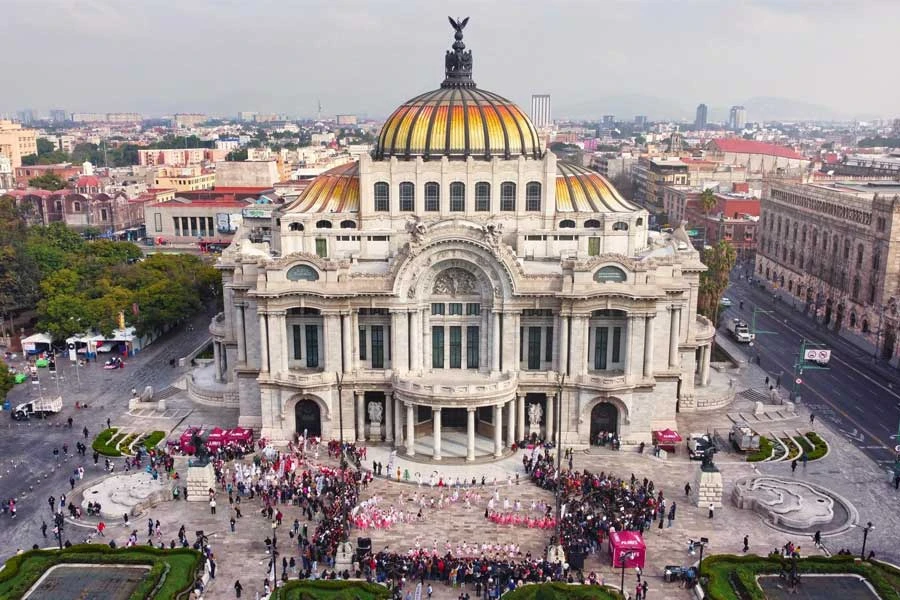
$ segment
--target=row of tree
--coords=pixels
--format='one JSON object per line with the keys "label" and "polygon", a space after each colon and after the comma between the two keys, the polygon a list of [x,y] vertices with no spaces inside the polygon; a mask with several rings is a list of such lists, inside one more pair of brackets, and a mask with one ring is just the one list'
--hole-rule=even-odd
{"label": "row of tree", "polygon": [[117,327],[120,313],[124,313],[126,322],[135,327],[138,335],[158,335],[195,314],[209,301],[220,296],[221,280],[217,270],[196,256],[181,254],[156,254],[143,258],[140,248],[129,242],[103,240],[87,241],[61,223],[27,228],[22,214],[11,198],[4,197],[0,199],[0,312],[6,316],[36,306],[38,320],[37,329],[50,333],[57,342],[75,334],[93,330],[108,336]]}
{"label": "row of tree", "polygon": [[139,164],[139,149],[190,148],[214,148],[215,141],[201,139],[195,135],[187,136],[167,135],[156,142],[142,146],[132,143],[124,142],[124,138],[112,138],[99,144],[85,142],[74,146],[71,153],[62,152],[52,140],[45,138],[37,138],[37,153],[28,155],[22,157],[22,164],[26,166],[68,163],[81,164],[87,161],[95,165],[118,167],[135,165]]}

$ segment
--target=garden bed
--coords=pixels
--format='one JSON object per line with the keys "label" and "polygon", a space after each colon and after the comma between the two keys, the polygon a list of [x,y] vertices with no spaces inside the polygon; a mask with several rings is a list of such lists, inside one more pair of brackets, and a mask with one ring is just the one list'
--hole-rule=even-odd
{"label": "garden bed", "polygon": [[560,582],[527,584],[503,595],[504,600],[621,600],[623,596],[618,591],[604,586],[594,585],[584,585],[568,584]]}
{"label": "garden bed", "polygon": [[748,454],[747,457],[747,462],[758,462],[767,460],[772,456],[773,448],[773,444],[771,440],[764,436],[760,436],[760,446],[758,450]]}
{"label": "garden bed", "polygon": [[102,431],[96,436],[92,443],[92,449],[100,454],[105,456],[116,457],[121,456],[114,441],[117,436],[118,428],[110,428]]}
{"label": "garden bed", "polygon": [[119,433],[117,428],[110,428],[99,433],[92,443],[92,448],[103,456],[116,457],[133,454],[133,447],[143,447],[149,450],[157,445],[166,436],[165,432],[159,431],[154,431],[147,433]]}
{"label": "garden bed", "polygon": [[292,580],[271,595],[271,600],[386,600],[391,599],[391,593],[386,587],[361,581],[321,580]]}

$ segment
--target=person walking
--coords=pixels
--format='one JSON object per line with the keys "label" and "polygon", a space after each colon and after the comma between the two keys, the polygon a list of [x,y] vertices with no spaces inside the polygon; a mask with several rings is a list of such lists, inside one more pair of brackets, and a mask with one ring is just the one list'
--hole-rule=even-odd
{"label": "person walking", "polygon": [[811,412],[810,414],[809,421],[810,425],[813,425],[814,423],[815,418],[815,414]]}
{"label": "person walking", "polygon": [[87,439],[89,435],[89,431],[87,427],[85,425],[82,432],[85,439]]}
{"label": "person walking", "polygon": [[713,519],[714,515],[714,505],[711,501],[708,506],[708,517],[709,519]]}
{"label": "person walking", "polygon": [[684,485],[685,496],[689,497],[692,489],[690,483],[688,482]]}
{"label": "person walking", "polygon": [[798,465],[798,462],[795,458],[791,463],[791,468],[792,474],[794,474]]}
{"label": "person walking", "polygon": [[743,539],[743,550],[742,548],[743,553],[746,553],[749,549],[749,536],[745,535]]}
{"label": "person walking", "polygon": [[230,528],[232,533],[236,532],[235,531],[235,527],[236,521],[234,517],[231,517],[230,520]]}
{"label": "person walking", "polygon": [[676,516],[676,504],[673,500],[673,502],[668,514],[668,528],[671,528]]}
{"label": "person walking", "polygon": [[820,530],[817,530],[814,535],[813,538],[814,543],[816,547],[817,548],[821,548],[821,534]]}
{"label": "person walking", "polygon": [[648,589],[649,587],[647,582],[645,579],[642,584],[642,592],[641,599],[646,600],[647,596]]}
{"label": "person walking", "polygon": [[243,587],[239,580],[236,580],[233,587],[234,587],[236,598],[241,598]]}
{"label": "person walking", "polygon": [[209,501],[209,505],[212,516],[216,514],[216,502],[214,497],[211,497]]}
{"label": "person walking", "polygon": [[42,521],[41,529],[43,537],[47,539],[47,525],[45,521]]}
{"label": "person walking", "polygon": [[108,417],[106,421],[107,427],[107,429],[111,428],[111,419],[109,418]]}

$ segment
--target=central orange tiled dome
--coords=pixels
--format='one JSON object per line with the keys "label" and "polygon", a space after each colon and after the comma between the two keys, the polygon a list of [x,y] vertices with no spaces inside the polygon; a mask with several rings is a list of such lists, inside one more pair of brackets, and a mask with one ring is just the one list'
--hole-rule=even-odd
{"label": "central orange tiled dome", "polygon": [[542,156],[539,136],[528,116],[514,103],[498,95],[473,87],[444,87],[418,96],[404,103],[388,118],[381,130],[375,151],[375,158],[380,159],[392,157],[407,159],[418,157],[435,158],[446,156],[453,158],[469,157],[487,159],[494,157],[509,159],[521,156],[538,159]]}

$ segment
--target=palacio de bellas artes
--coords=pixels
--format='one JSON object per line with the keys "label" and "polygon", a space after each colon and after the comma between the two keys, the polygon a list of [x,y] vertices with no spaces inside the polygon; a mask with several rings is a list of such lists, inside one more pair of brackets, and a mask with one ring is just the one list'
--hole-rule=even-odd
{"label": "palacio de bellas artes", "polygon": [[272,442],[287,442],[299,434],[390,445],[416,460],[491,460],[524,438],[561,439],[565,447],[585,447],[602,432],[615,432],[623,443],[651,442],[651,431],[675,426],[676,412],[696,409],[695,388],[708,382],[713,325],[697,313],[699,275],[705,268],[682,227],[669,234],[649,231],[647,212],[625,200],[603,176],[582,166],[563,162],[544,146],[537,129],[519,106],[475,84],[472,51],[466,49],[459,26],[445,58],[445,78],[438,88],[403,102],[384,123],[372,153],[318,176],[293,203],[246,212],[235,240],[218,262],[224,281],[224,311],[212,321],[216,378],[230,404],[239,407],[240,425],[254,428]]}

